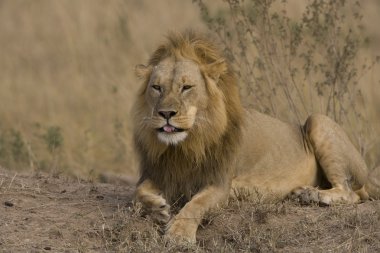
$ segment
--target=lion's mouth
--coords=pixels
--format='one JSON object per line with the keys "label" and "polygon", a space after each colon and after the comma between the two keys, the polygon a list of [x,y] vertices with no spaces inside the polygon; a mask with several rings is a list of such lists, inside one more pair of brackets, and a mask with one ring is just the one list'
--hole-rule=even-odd
{"label": "lion's mouth", "polygon": [[158,128],[158,130],[159,132],[172,133],[182,132],[186,130],[183,129],[174,127],[174,126],[168,124],[160,128]]}

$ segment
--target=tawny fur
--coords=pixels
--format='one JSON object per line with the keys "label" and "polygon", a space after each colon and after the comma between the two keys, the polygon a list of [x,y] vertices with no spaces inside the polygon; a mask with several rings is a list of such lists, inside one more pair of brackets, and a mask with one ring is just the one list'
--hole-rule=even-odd
{"label": "tawny fur", "polygon": [[[155,51],[146,66],[140,65],[136,67],[136,73],[144,82],[134,107],[134,131],[135,145],[140,156],[140,168],[141,176],[136,191],[136,198],[152,213],[152,217],[161,222],[168,222],[166,236],[171,239],[184,239],[194,243],[197,228],[205,212],[216,206],[237,190],[257,191],[269,198],[291,196],[303,202],[316,202],[324,204],[342,203],[352,203],[368,198],[367,189],[370,194],[379,195],[375,181],[364,186],[367,181],[368,171],[365,163],[344,132],[338,125],[326,116],[316,114],[309,117],[304,126],[288,124],[255,111],[244,110],[240,101],[238,86],[234,73],[223,55],[213,43],[198,34],[191,32],[173,33],[168,36],[168,41]],[[175,204],[181,208],[176,216],[170,217],[169,206]],[[179,130],[181,135],[170,130],[164,130],[163,126]],[[171,112],[173,116],[168,118],[161,112]]]}

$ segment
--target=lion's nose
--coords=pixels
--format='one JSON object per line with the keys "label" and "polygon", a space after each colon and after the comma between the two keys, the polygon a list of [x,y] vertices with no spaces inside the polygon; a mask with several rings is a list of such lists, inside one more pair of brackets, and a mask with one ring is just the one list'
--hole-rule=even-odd
{"label": "lion's nose", "polygon": [[175,111],[159,111],[158,114],[162,116],[164,118],[168,120],[169,119],[178,113]]}

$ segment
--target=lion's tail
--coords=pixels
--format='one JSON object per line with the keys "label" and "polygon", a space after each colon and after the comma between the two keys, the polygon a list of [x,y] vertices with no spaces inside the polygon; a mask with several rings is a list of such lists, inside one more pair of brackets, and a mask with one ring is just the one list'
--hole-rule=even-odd
{"label": "lion's tail", "polygon": [[367,183],[365,185],[365,189],[367,193],[368,193],[370,197],[376,199],[380,199],[380,166],[378,166],[371,171],[370,171]]}

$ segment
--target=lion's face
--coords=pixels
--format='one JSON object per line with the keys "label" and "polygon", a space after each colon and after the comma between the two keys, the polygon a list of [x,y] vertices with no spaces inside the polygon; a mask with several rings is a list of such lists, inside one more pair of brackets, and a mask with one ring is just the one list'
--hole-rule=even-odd
{"label": "lion's face", "polygon": [[199,119],[197,111],[202,111],[207,106],[206,102],[206,86],[205,81],[198,64],[190,60],[184,59],[178,61],[171,57],[162,61],[152,69],[145,93],[145,99],[151,113],[145,116],[145,122],[149,128],[157,134],[157,138],[162,142],[166,144],[175,145],[185,140],[192,129]]}

